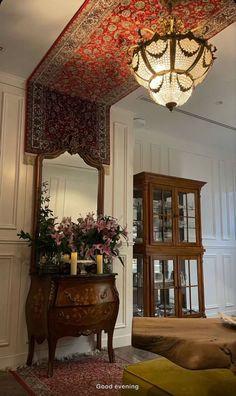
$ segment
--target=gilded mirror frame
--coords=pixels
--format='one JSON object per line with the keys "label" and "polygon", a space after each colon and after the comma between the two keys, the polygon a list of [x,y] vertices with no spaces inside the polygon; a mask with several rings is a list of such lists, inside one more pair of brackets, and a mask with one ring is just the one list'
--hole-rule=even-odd
{"label": "gilded mirror frame", "polygon": [[[36,158],[35,166],[34,189],[34,197],[33,220],[33,235],[35,240],[37,233],[37,228],[40,206],[40,202],[42,183],[42,179],[43,159],[52,159],[56,158],[68,150],[64,150],[62,151],[57,151],[53,153],[39,154]],[[97,215],[103,214],[104,208],[104,168],[101,163],[97,162],[88,155],[78,151],[75,155],[79,155],[84,161],[88,165],[98,170],[98,180],[97,203]],[[31,274],[36,272],[36,253],[33,245],[32,247],[30,272]]]}

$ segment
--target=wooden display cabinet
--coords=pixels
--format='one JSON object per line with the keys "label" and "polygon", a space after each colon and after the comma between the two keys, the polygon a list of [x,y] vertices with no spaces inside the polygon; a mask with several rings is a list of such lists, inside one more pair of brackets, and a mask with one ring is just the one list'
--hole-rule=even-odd
{"label": "wooden display cabinet", "polygon": [[200,192],[205,182],[157,174],[143,172],[134,176],[133,219],[133,236],[134,240],[133,259],[133,294],[134,316],[183,317],[198,317],[205,316],[202,261],[204,250],[202,245],[201,230]]}

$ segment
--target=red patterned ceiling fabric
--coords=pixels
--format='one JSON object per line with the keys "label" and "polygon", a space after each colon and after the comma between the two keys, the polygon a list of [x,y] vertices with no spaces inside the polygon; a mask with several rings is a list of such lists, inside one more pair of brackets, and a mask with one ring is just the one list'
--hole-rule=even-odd
{"label": "red patterned ceiling fabric", "polygon": [[[144,26],[160,33],[161,29],[159,22],[160,18],[168,16],[168,11],[163,1],[149,0],[144,1],[130,0],[113,1],[107,0],[92,0],[87,2],[83,8],[76,15],[55,45],[51,49],[44,60],[30,79],[47,86],[51,89],[90,100],[113,104],[137,86],[129,71],[127,49],[138,41],[138,29]],[[185,29],[199,29],[194,34],[203,33],[206,38],[211,37],[236,20],[236,8],[233,0],[183,0],[177,2],[172,12],[174,16],[182,20]]]}
{"label": "red patterned ceiling fabric", "polygon": [[[143,1],[133,0],[87,0],[80,9],[51,48],[29,79],[29,83],[36,83],[61,94],[79,98],[86,101],[99,103],[109,107],[138,87],[137,83],[131,74],[128,63],[127,49],[138,41],[138,28],[146,27],[158,32],[162,32],[161,18],[166,18],[169,14],[165,0],[147,0]],[[183,29],[195,30],[195,34],[209,39],[236,20],[236,8],[234,0],[174,0],[172,14],[183,22]]]}

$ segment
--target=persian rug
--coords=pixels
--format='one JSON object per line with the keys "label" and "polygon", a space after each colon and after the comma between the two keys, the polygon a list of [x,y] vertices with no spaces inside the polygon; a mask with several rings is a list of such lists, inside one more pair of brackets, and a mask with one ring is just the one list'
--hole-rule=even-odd
{"label": "persian rug", "polygon": [[55,360],[53,376],[47,379],[47,362],[44,361],[38,365],[33,365],[30,367],[19,368],[15,371],[11,371],[12,374],[27,392],[32,396],[73,396],[120,395],[120,391],[122,384],[123,369],[128,362],[120,358],[116,357],[116,363],[109,363],[107,352],[103,351],[95,355],[74,355],[71,359],[59,360]]}

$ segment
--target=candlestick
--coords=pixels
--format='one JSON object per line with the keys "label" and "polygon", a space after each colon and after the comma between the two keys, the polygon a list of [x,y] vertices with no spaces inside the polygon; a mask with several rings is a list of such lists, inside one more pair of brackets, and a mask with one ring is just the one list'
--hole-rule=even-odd
{"label": "candlestick", "polygon": [[96,255],[97,272],[98,274],[102,274],[103,272],[103,255]]}
{"label": "candlestick", "polygon": [[77,275],[77,252],[72,252],[71,255],[71,269],[70,267],[71,271],[71,275]]}

